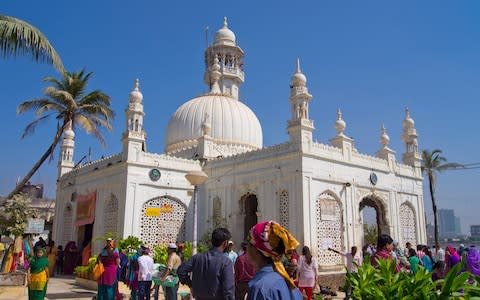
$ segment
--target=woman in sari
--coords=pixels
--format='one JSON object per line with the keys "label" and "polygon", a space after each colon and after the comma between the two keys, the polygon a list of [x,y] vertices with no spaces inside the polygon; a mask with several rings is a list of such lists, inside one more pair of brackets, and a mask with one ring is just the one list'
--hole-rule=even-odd
{"label": "woman in sari", "polygon": [[55,268],[56,264],[56,260],[57,250],[55,247],[55,245],[54,241],[50,241],[48,246],[47,247],[47,255],[49,267],[49,273],[50,277],[53,277],[54,275]]}
{"label": "woman in sari", "polygon": [[119,253],[115,251],[114,242],[112,238],[108,238],[106,242],[106,246],[102,250],[97,259],[99,261],[104,265],[104,271],[98,280],[98,291],[97,300],[113,300],[116,298],[117,282],[116,276],[117,274],[117,268],[120,262]]}
{"label": "woman in sari", "polygon": [[30,261],[28,276],[28,292],[29,300],[37,300],[44,299],[46,294],[48,278],[49,278],[48,264],[48,260],[46,256],[45,249],[41,248],[35,248],[35,255]]}
{"label": "woman in sari", "polygon": [[138,290],[139,286],[138,281],[138,274],[139,270],[138,259],[140,257],[144,247],[140,247],[134,255],[129,258],[129,262],[127,268],[127,285],[131,291],[130,299],[133,300],[137,300]]}
{"label": "woman in sari", "polygon": [[460,262],[460,257],[453,246],[452,245],[448,245],[446,251],[446,260],[445,258],[446,264],[446,273],[448,273],[454,266]]}
{"label": "woman in sari", "polygon": [[69,241],[65,247],[64,252],[64,268],[63,272],[66,276],[67,275],[73,274],[74,268],[76,267],[78,256],[78,249],[75,242],[73,241]]}

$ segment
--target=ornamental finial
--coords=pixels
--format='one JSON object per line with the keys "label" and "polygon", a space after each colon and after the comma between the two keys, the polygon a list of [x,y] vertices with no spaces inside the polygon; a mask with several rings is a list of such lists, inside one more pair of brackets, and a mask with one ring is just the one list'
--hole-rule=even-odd
{"label": "ornamental finial", "polygon": [[224,26],[222,27],[227,28],[228,28],[228,23],[227,18],[228,17],[224,16]]}

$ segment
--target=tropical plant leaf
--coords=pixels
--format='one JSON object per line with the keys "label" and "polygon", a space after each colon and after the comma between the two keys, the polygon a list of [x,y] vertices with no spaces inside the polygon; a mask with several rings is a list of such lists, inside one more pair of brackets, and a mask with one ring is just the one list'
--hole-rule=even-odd
{"label": "tropical plant leaf", "polygon": [[28,54],[31,55],[34,60],[40,62],[44,61],[50,64],[53,64],[57,70],[61,71],[65,70],[59,55],[42,32],[35,27],[28,23],[19,19],[12,17],[0,15],[0,52],[5,57],[9,57]]}

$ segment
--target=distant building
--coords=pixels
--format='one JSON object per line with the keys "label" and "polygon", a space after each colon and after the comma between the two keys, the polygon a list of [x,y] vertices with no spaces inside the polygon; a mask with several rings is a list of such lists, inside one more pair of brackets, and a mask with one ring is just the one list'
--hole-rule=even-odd
{"label": "distant building", "polygon": [[456,230],[456,223],[454,211],[453,209],[439,209],[438,212],[439,235],[444,238],[453,237],[457,235]]}
{"label": "distant building", "polygon": [[470,231],[472,239],[476,240],[480,240],[480,225],[471,225],[470,227]]}
{"label": "distant building", "polygon": [[[55,203],[54,199],[48,199],[43,197],[44,188],[43,184],[32,184],[28,181],[23,188],[19,191],[31,199],[30,207],[36,209],[36,218],[45,219],[45,231],[49,231],[44,234],[51,234],[52,231],[53,219],[55,212]],[[0,204],[7,199],[3,197],[0,197]]]}
{"label": "distant building", "polygon": [[461,222],[460,217],[456,216],[455,217],[455,232],[457,236],[462,234],[461,226]]}

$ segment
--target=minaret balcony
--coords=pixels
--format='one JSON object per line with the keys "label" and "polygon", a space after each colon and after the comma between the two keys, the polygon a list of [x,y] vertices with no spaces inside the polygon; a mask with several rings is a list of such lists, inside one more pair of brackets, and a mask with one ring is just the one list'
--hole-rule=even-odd
{"label": "minaret balcony", "polygon": [[242,82],[244,81],[244,73],[240,68],[236,67],[224,66],[222,69],[223,74],[226,75],[232,75],[238,77],[239,77]]}

